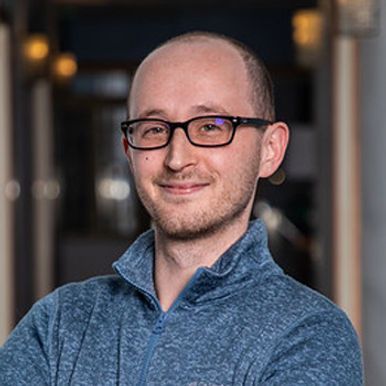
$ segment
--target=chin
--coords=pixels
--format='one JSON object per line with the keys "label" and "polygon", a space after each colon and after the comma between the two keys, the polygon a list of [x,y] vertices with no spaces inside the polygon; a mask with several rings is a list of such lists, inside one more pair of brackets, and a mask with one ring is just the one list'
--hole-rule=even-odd
{"label": "chin", "polygon": [[221,227],[201,226],[198,224],[191,225],[193,224],[176,223],[169,221],[163,222],[155,221],[156,225],[160,232],[170,239],[179,240],[190,240],[204,238],[215,232],[215,228],[220,228]]}
{"label": "chin", "polygon": [[238,208],[238,210],[226,213],[206,213],[203,211],[198,213],[190,214],[187,212],[180,216],[166,215],[163,216],[158,213],[152,216],[157,230],[170,239],[179,240],[189,240],[206,238],[212,236],[233,223],[235,223],[242,218],[245,208]]}

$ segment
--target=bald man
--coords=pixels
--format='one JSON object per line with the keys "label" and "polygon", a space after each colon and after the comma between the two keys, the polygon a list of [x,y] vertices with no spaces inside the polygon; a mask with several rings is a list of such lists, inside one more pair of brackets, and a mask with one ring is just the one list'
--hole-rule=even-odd
{"label": "bald man", "polygon": [[203,32],[182,35],[168,41],[147,56],[137,70],[130,90],[127,121],[122,122],[122,145],[140,197],[153,220],[154,228],[141,236],[114,265],[117,275],[92,279],[86,282],[64,286],[38,302],[16,328],[0,352],[0,385],[182,385],[186,386],[257,385],[363,385],[360,347],[356,335],[346,315],[327,299],[289,278],[273,261],[267,248],[266,230],[260,220],[249,222],[258,180],[273,174],[283,160],[289,136],[287,124],[275,120],[271,81],[263,63],[243,44],[223,36]]}

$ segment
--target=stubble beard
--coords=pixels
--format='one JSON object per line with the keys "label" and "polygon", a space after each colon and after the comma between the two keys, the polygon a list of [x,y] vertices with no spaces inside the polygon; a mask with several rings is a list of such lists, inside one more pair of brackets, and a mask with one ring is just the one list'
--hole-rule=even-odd
{"label": "stubble beard", "polygon": [[181,204],[184,209],[178,207],[179,203],[175,208],[168,203],[162,202],[157,202],[151,198],[141,184],[137,184],[137,191],[140,198],[151,217],[157,230],[166,237],[172,239],[181,241],[207,238],[234,224],[246,215],[249,216],[246,212],[249,208],[249,204],[253,200],[256,188],[257,176],[257,167],[253,172],[254,166],[249,164],[249,168],[245,167],[238,174],[238,178],[232,177],[233,185],[230,183],[224,185],[222,191],[211,197],[209,201],[201,203],[202,205],[195,204],[193,208],[185,205],[182,198]]}

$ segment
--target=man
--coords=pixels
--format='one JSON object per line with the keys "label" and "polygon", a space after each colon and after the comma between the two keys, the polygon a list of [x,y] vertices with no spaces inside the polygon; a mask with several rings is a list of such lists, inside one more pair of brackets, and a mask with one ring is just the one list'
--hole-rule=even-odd
{"label": "man", "polygon": [[207,33],[190,33],[168,41],[149,55],[136,71],[129,98],[129,120],[122,124],[124,149],[141,199],[153,219],[154,229],[141,236],[114,266],[118,274],[60,288],[36,304],[14,331],[0,353],[0,384],[110,385],[362,385],[361,351],[356,336],[345,314],[326,299],[286,276],[270,257],[264,227],[260,221],[249,223],[258,178],[272,175],[282,161],[288,141],[288,128],[284,122],[274,122],[271,84],[263,64],[242,44],[221,36]]}

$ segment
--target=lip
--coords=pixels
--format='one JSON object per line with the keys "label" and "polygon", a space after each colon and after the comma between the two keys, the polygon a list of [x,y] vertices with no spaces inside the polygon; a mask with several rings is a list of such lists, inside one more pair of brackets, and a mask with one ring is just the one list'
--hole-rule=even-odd
{"label": "lip", "polygon": [[175,195],[186,195],[198,192],[205,188],[205,187],[209,185],[208,183],[162,183],[158,185],[166,192]]}

